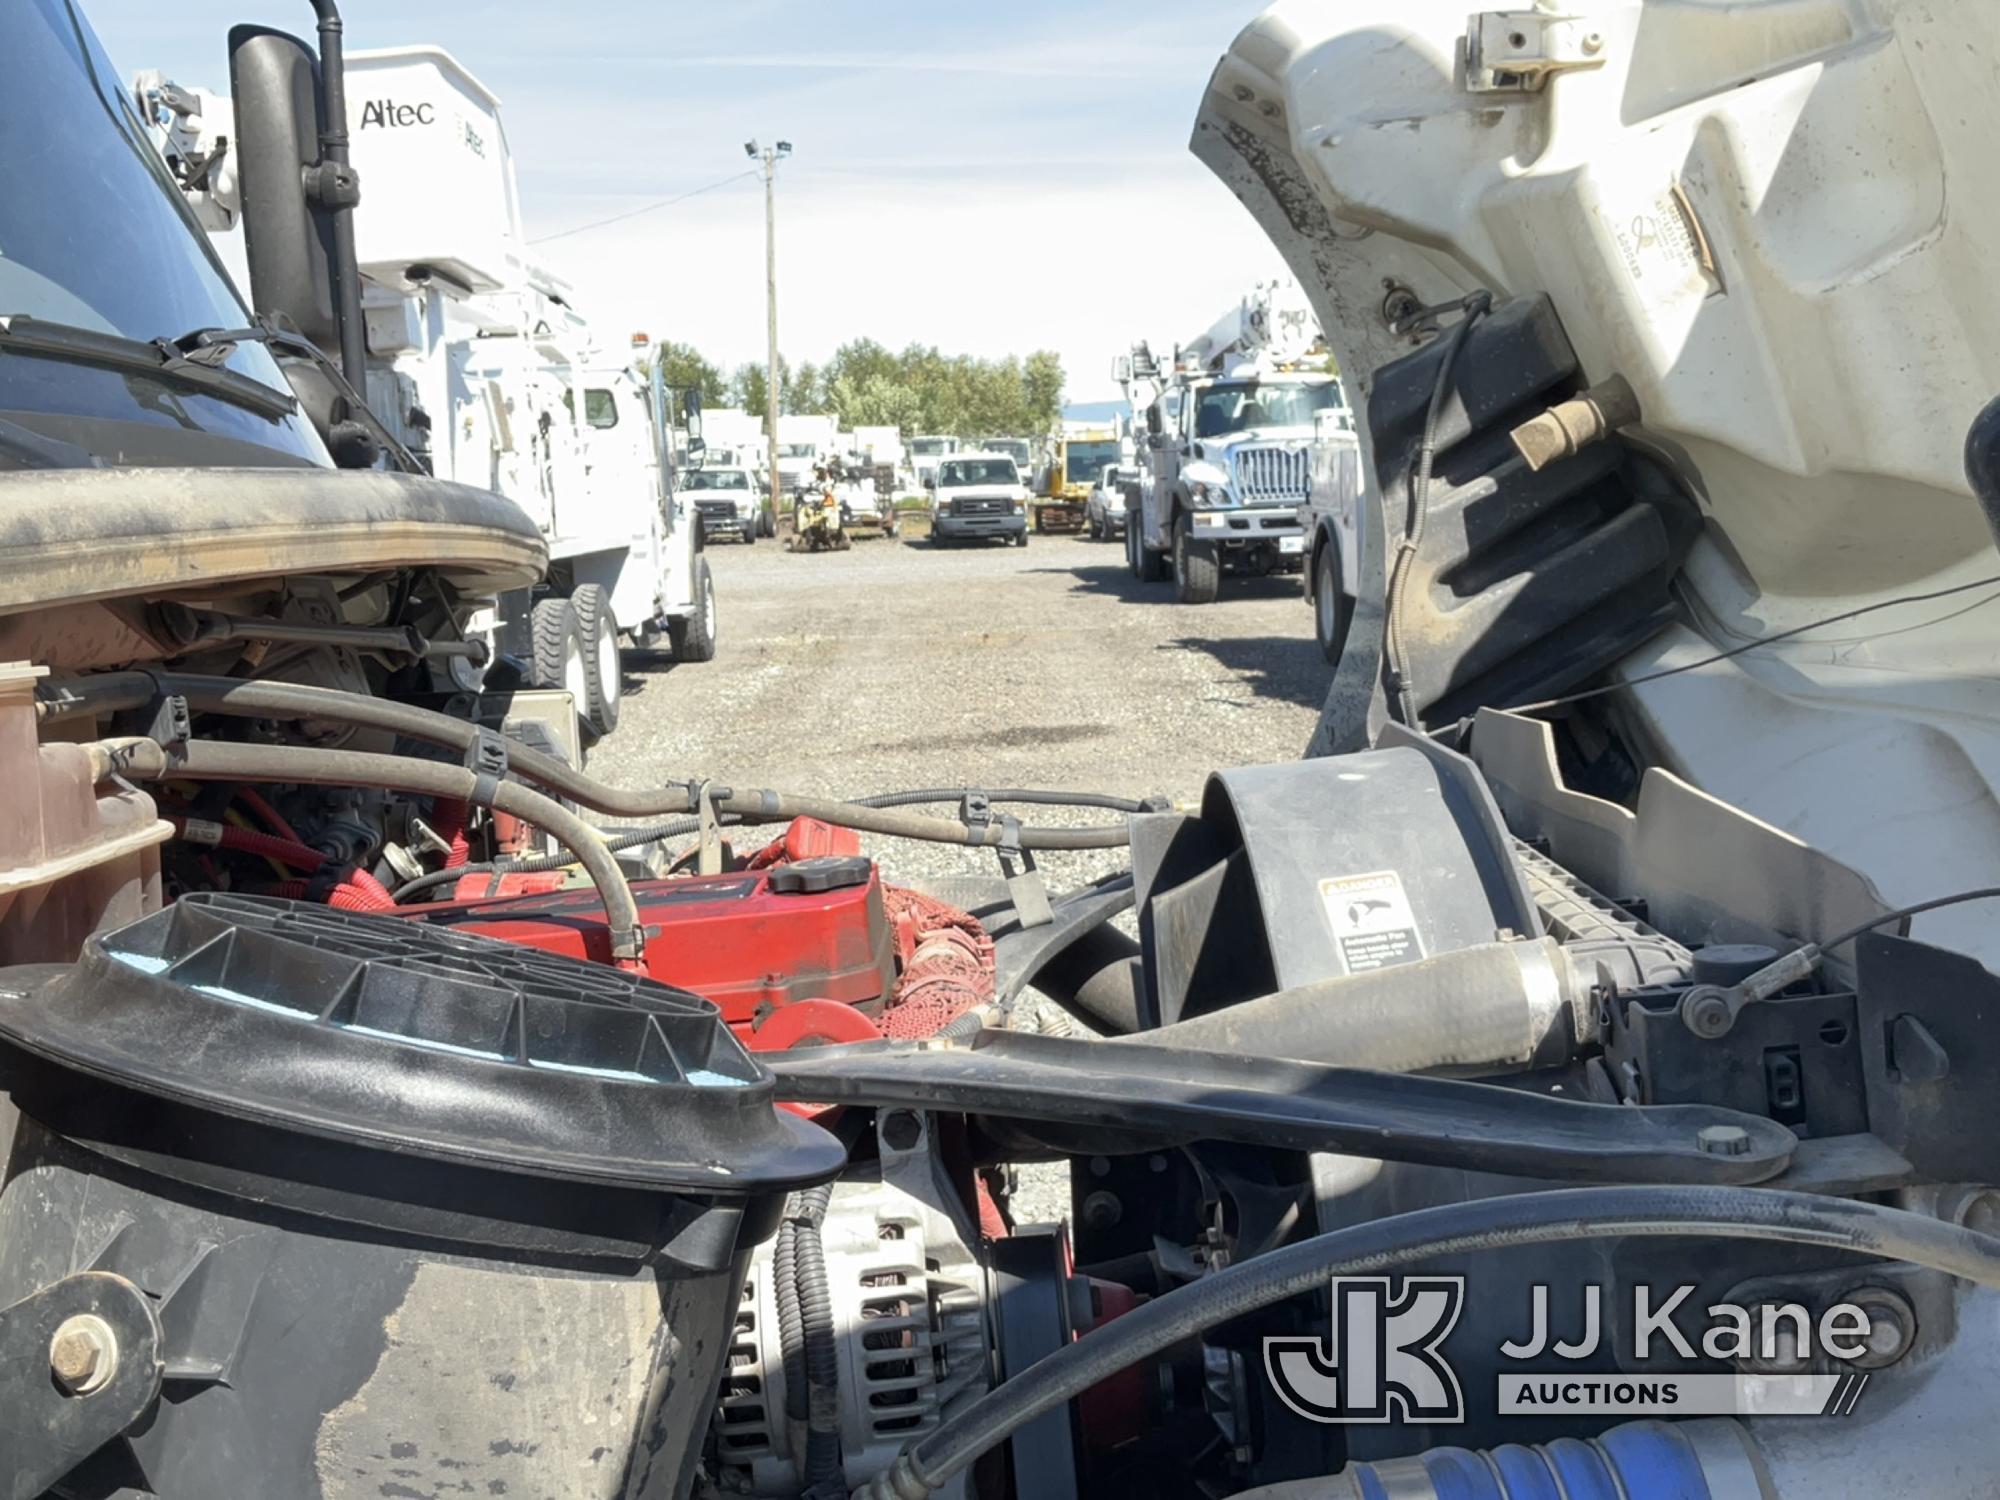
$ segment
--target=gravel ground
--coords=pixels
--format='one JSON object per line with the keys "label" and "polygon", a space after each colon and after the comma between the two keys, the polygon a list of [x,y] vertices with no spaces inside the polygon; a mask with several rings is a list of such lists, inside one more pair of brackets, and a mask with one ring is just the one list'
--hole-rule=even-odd
{"label": "gravel ground", "polygon": [[[846,797],[910,788],[965,785],[1048,787],[1197,800],[1209,771],[1223,766],[1295,759],[1308,741],[1328,679],[1295,578],[1225,579],[1222,601],[1210,607],[1176,606],[1169,587],[1133,581],[1119,545],[1037,536],[1025,550],[987,543],[939,549],[922,540],[860,539],[848,552],[790,555],[779,542],[715,543],[707,553],[717,588],[720,650],[712,663],[675,665],[669,657],[628,652],[621,726],[590,758],[591,771],[621,786],[643,786],[700,775],[731,785]],[[872,849],[889,879],[912,882],[948,873],[997,874],[992,858],[959,848],[881,841]],[[1042,857],[1055,890],[1126,866],[1123,850]],[[1016,1212],[1025,1222],[1059,1216],[1067,1201],[1060,1174],[1029,1168]],[[1109,815],[1049,808],[1033,821],[1098,821]]]}

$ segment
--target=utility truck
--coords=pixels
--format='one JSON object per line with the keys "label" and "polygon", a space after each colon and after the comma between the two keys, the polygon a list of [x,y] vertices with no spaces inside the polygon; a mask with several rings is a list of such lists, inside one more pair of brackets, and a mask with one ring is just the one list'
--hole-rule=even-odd
{"label": "utility truck", "polygon": [[1048,446],[1046,459],[1036,470],[1035,495],[1031,503],[1033,529],[1038,533],[1083,530],[1091,494],[1107,466],[1116,464],[1128,455],[1129,444],[1116,423],[1065,419],[1055,439]]}
{"label": "utility truck", "polygon": [[1305,538],[1297,511],[1308,498],[1309,452],[1318,413],[1342,404],[1340,384],[1326,369],[1313,312],[1294,281],[1259,284],[1205,333],[1161,362],[1143,341],[1113,369],[1145,427],[1139,451],[1140,476],[1127,500],[1127,560],[1135,578],[1152,583],[1171,576],[1180,603],[1213,603],[1225,572],[1260,575],[1302,568]]}
{"label": "utility truck", "polygon": [[[699,462],[702,440],[698,392],[677,404],[656,378],[638,375],[625,351],[609,351],[577,308],[573,287],[526,246],[513,163],[497,97],[442,48],[421,46],[352,53],[346,60],[353,164],[368,190],[351,215],[361,289],[369,406],[380,423],[438,476],[489,488],[521,504],[549,545],[549,571],[532,587],[507,594],[484,625],[538,687],[573,691],[585,740],[601,739],[617,726],[621,692],[620,637],[642,648],[670,641],[678,658],[701,661],[714,656],[717,610],[700,528],[674,486],[676,468]],[[310,334],[326,331],[300,294],[297,269],[259,243],[253,198],[281,193],[282,153],[244,133],[229,96],[140,73],[133,89],[154,143],[226,260],[237,261],[259,314],[290,319]]]}

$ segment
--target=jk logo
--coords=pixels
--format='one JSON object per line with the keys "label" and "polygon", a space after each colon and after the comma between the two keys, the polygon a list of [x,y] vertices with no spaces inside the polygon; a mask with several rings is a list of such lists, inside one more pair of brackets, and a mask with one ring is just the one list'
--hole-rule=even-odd
{"label": "jk logo", "polygon": [[1461,1315],[1466,1285],[1463,1277],[1405,1277],[1394,1297],[1389,1278],[1336,1278],[1332,1283],[1332,1341],[1295,1337],[1267,1338],[1264,1351],[1267,1374],[1282,1401],[1299,1415],[1321,1423],[1384,1423],[1394,1420],[1447,1424],[1464,1422],[1463,1397],[1456,1375],[1437,1350]]}

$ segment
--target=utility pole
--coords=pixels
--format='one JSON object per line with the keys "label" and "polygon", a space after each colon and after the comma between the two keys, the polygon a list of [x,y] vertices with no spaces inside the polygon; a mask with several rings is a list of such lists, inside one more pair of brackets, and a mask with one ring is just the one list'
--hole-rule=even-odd
{"label": "utility pole", "polygon": [[782,510],[781,485],[777,454],[780,398],[774,186],[776,165],[792,153],[790,141],[778,141],[772,148],[761,148],[755,139],[745,145],[746,154],[761,162],[765,193],[767,257],[767,414],[770,497],[774,532]]}

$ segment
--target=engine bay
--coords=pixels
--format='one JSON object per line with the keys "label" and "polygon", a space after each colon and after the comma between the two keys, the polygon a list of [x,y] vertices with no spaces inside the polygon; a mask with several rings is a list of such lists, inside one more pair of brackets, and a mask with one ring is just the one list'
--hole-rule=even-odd
{"label": "engine bay", "polygon": [[[1386,727],[1349,754],[1215,773],[1201,801],[962,787],[833,802],[703,780],[631,791],[578,766],[500,661],[457,650],[466,602],[434,581],[330,575],[62,608],[114,620],[149,653],[13,667],[0,695],[8,771],[40,812],[10,849],[1,1025],[13,1165],[0,1201],[0,1341],[63,1342],[35,1463],[60,1495],[298,1492],[404,1482],[408,1447],[504,1484],[594,1461],[618,1465],[620,1493],[915,1496],[1461,1494],[1451,1474],[1538,1465],[1578,1493],[1784,1495],[1820,1486],[1827,1453],[1781,1416],[1500,1415],[1464,1395],[1530,1372],[1616,1390],[1705,1377],[1846,1399],[1871,1372],[1897,1370],[1910,1402],[1956,1400],[1999,1274],[1983,1126],[1983,968],[1916,939],[1858,873],[1639,758],[1605,716],[1476,709],[1450,726]],[[1378,1422],[1353,1424],[1349,1293],[1374,1266],[1459,1292],[1431,1355],[1448,1381],[1390,1380]],[[1784,1310],[1815,1335],[1746,1343],[1690,1327],[1640,1359],[1629,1338],[1677,1287],[1687,1309]],[[886,882],[863,837],[953,842],[998,867],[923,890]],[[1129,870],[1071,891],[1048,889],[1037,850],[1129,847]],[[1020,1222],[1012,1185],[1027,1162],[1068,1174],[1066,1222]],[[305,1318],[328,1374],[300,1379],[282,1347]],[[1850,1307],[1868,1310],[1865,1337],[1817,1337]],[[15,632],[88,642],[89,632],[15,616]],[[1031,987],[1068,1019],[1027,1023]],[[1543,1494],[1517,1475],[1476,1493]]]}

